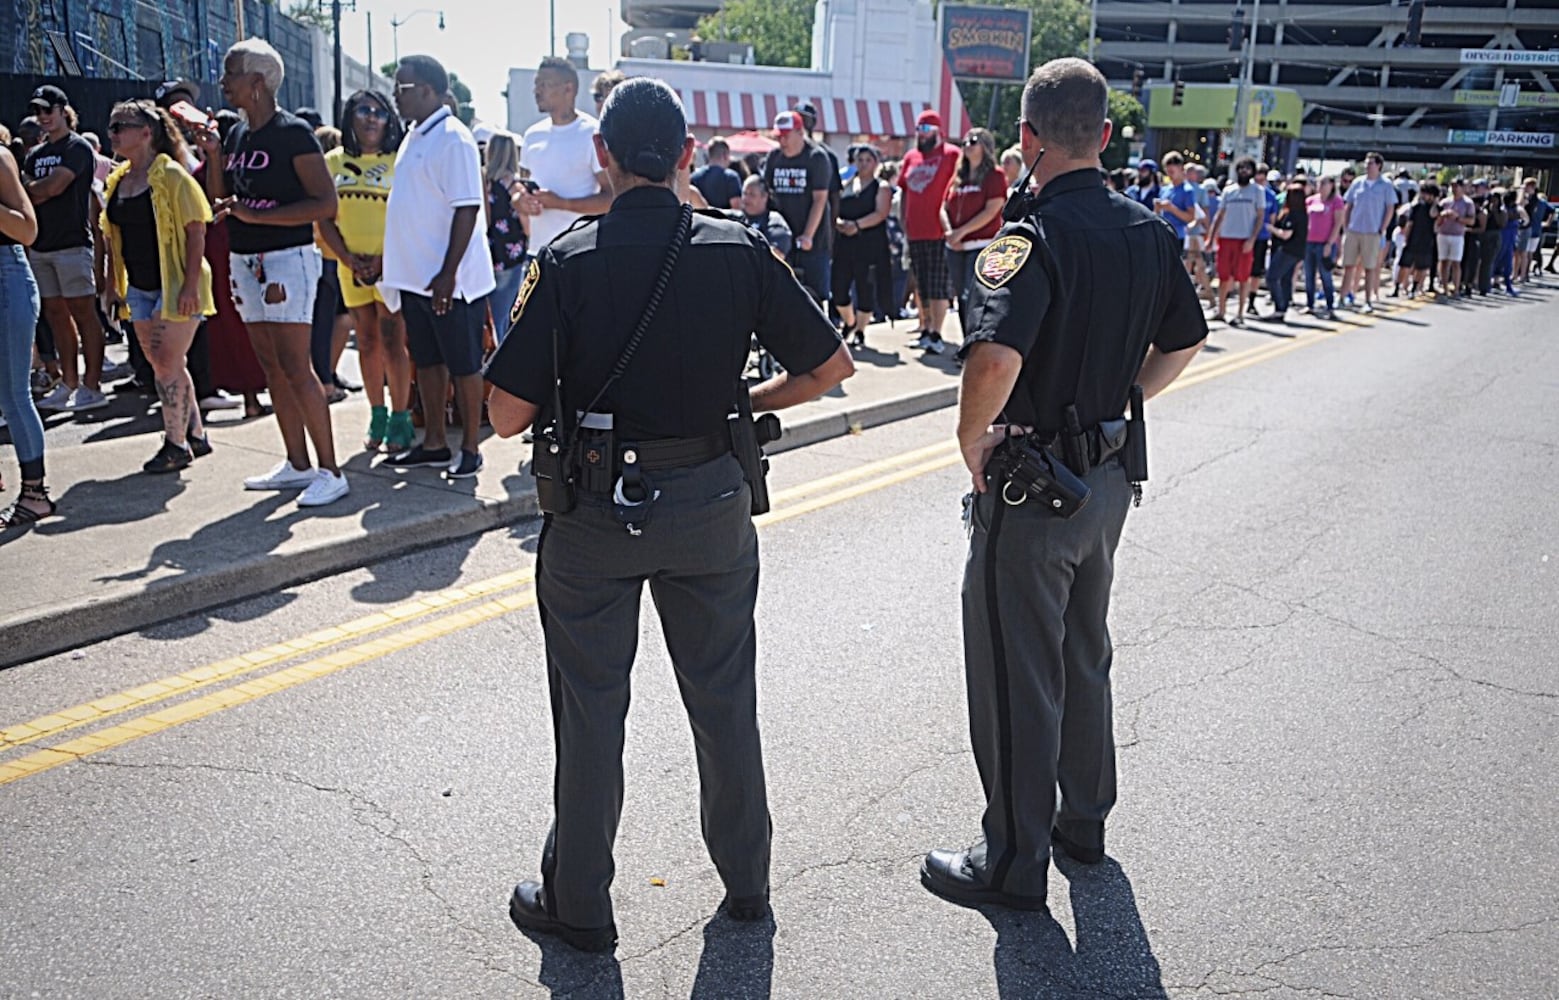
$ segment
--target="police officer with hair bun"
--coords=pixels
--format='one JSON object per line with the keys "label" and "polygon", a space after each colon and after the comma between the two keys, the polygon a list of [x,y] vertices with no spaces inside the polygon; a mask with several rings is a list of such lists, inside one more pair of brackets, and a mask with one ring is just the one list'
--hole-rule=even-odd
{"label": "police officer with hair bun", "polygon": [[[681,103],[665,83],[639,77],[616,86],[604,105],[594,146],[616,196],[607,215],[581,220],[538,253],[520,286],[510,333],[489,364],[491,423],[506,438],[536,425],[533,465],[544,518],[536,571],[556,747],[554,821],[543,851],[540,880],[519,882],[510,898],[510,917],[522,929],[554,936],[582,950],[610,951],[617,941],[610,890],[623,792],[622,752],[642,588],[649,584],[695,737],[705,842],[727,891],[721,909],[736,920],[767,920],[771,832],[756,715],[754,614],[759,562],[752,507],[762,485],[751,411],[777,410],[817,398],[854,373],[850,355],[817,305],[760,235],[718,212],[698,213],[679,204],[675,177],[695,155]],[[742,379],[753,334],[786,371],[750,390]]]}
{"label": "police officer with hair bun", "polygon": [[[1142,402],[1171,384],[1200,349],[1208,329],[1172,229],[1150,209],[1108,189],[1098,159],[1111,134],[1106,80],[1092,64],[1070,57],[1044,64],[1027,81],[1022,99],[1021,150],[1030,170],[1013,191],[1002,232],[976,259],[963,357],[957,438],[974,486],[967,503],[971,541],[962,590],[966,679],[974,755],[986,800],[979,838],[967,849],[933,850],[925,857],[920,878],[929,890],[960,905],[1044,910],[1052,848],[1084,864],[1103,860],[1105,820],[1117,796],[1109,680],[1112,650],[1106,622],[1115,551],[1133,495],[1147,473]],[[1039,194],[1027,198],[1031,178]]]}

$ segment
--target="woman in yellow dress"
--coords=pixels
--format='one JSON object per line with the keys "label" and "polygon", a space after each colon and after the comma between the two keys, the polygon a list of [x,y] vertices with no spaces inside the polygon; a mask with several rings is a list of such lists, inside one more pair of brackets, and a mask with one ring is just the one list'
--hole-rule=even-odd
{"label": "woman in yellow dress", "polygon": [[386,208],[394,173],[396,154],[405,131],[388,98],[374,91],[358,91],[348,99],[343,110],[342,146],[325,155],[337,191],[338,207],[336,218],[318,223],[319,237],[336,257],[343,302],[353,314],[365,392],[373,410],[364,445],[367,450],[405,451],[411,447],[414,434],[410,411],[411,365],[401,318],[388,310],[377,286],[382,269]]}

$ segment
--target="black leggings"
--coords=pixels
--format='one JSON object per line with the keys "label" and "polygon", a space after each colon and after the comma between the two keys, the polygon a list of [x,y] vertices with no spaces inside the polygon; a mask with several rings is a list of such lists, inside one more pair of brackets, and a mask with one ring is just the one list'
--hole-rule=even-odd
{"label": "black leggings", "polygon": [[[892,302],[892,270],[888,244],[884,238],[867,242],[867,236],[841,237],[836,238],[831,280],[832,300],[837,307],[852,304],[851,288],[855,289],[853,300],[855,308],[869,316],[875,313],[880,303],[885,307]],[[875,282],[875,297],[872,287]]]}

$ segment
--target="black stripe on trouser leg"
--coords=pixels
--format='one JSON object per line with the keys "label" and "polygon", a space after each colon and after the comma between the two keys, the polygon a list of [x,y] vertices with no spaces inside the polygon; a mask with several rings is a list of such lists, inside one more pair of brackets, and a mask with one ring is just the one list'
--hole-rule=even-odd
{"label": "black stripe on trouser leg", "polygon": [[985,595],[992,654],[993,675],[996,686],[999,760],[998,779],[1000,794],[1005,805],[1004,816],[1006,840],[1001,855],[989,869],[991,886],[1000,890],[1016,857],[1017,819],[1013,795],[1013,758],[1010,684],[1004,638],[999,614],[996,563],[997,543],[1007,504],[998,493],[993,502],[994,509],[987,533],[985,560]]}
{"label": "black stripe on trouser leg", "polygon": [[[555,755],[559,744],[558,720],[560,715],[560,684],[557,671],[553,667],[551,656],[546,651],[545,636],[548,620],[545,604],[537,588],[537,609],[543,632],[543,645],[549,697],[554,733]],[[541,865],[541,874],[544,887],[554,883],[556,866],[555,850],[556,822],[554,818],[545,841]],[[538,539],[537,555],[533,579],[539,582],[541,576],[547,530],[552,522],[553,515],[546,513]],[[545,910],[550,917],[557,919],[555,893],[548,891],[542,893]],[[554,802],[557,802],[559,777],[558,769],[554,767]]]}

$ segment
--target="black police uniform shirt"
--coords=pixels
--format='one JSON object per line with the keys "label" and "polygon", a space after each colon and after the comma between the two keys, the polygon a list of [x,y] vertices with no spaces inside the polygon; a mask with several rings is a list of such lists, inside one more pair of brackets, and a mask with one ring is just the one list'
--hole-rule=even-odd
{"label": "black police uniform shirt", "polygon": [[[744,225],[713,211],[694,215],[691,233],[653,320],[624,374],[594,408],[612,414],[619,442],[701,437],[724,433],[754,335],[789,372],[804,373],[822,365],[840,346],[833,326],[762,237]],[[578,222],[541,251],[529,266],[515,304],[514,325],[489,364],[485,376],[493,385],[546,410],[553,400],[553,330],[557,330],[564,410],[583,410],[605,383],[641,316],[675,234],[681,206],[675,193],[663,187],[638,187],[617,196],[608,215]]]}
{"label": "black police uniform shirt", "polygon": [[96,157],[90,144],[78,134],[71,132],[61,139],[41,145],[25,156],[22,173],[34,180],[43,180],[60,168],[69,169],[75,176],[66,191],[35,206],[38,235],[31,248],[36,252],[50,252],[92,245],[88,211],[96,165]]}
{"label": "black police uniform shirt", "polygon": [[[295,157],[310,153],[321,154],[321,146],[307,122],[279,108],[274,116],[257,130],[251,130],[246,122],[240,122],[231,129],[224,145],[224,169],[229,190],[246,207],[263,210],[304,200],[307,194],[294,166]],[[295,226],[252,225],[231,217],[228,221],[231,251],[240,254],[255,254],[313,244],[313,226],[307,223]]]}
{"label": "black police uniform shirt", "polygon": [[[805,232],[812,208],[814,193],[818,191],[830,192],[838,176],[826,152],[809,141],[795,157],[787,157],[778,149],[773,150],[766,161],[763,174],[773,209],[780,213],[793,233],[798,237]],[[814,250],[827,250],[831,242],[832,222],[826,211],[814,235]]]}
{"label": "black police uniform shirt", "polygon": [[967,339],[959,354],[965,356],[973,344],[987,341],[1013,347],[1023,358],[1023,368],[1001,418],[1051,435],[1064,427],[1063,411],[1074,402],[1084,428],[1124,415],[1128,394],[1150,345],[1166,353],[1193,347],[1207,337],[1206,321],[1192,283],[1181,262],[1180,245],[1171,228],[1150,210],[1107,188],[1098,169],[1083,169],[1060,175],[1046,184],[1027,219],[1004,226],[997,238],[976,257]]}

